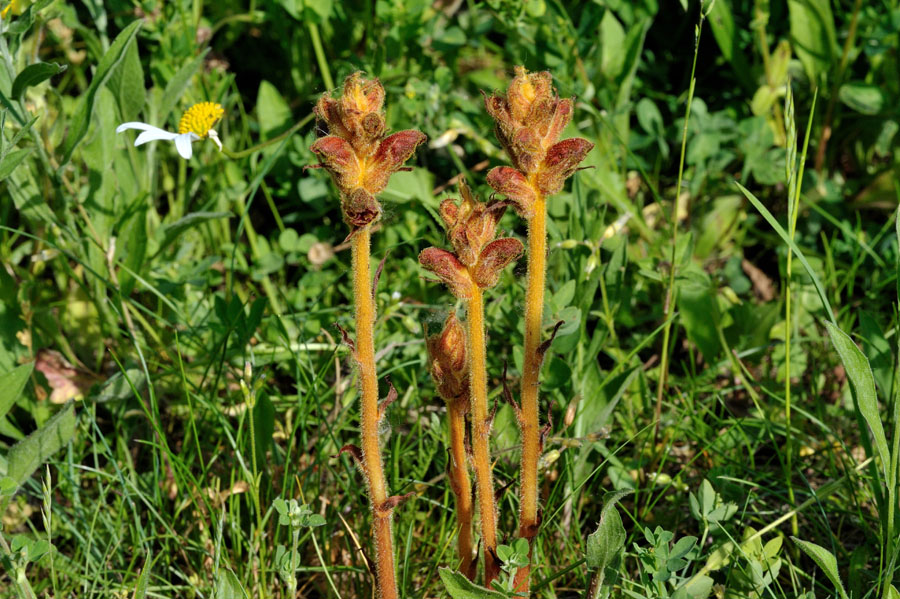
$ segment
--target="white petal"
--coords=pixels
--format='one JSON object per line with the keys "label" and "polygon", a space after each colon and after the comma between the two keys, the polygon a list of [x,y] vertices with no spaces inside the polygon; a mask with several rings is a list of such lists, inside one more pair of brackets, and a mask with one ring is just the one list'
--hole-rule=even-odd
{"label": "white petal", "polygon": [[179,134],[169,132],[158,128],[144,130],[135,140],[134,145],[138,146],[151,141],[162,140],[170,141],[175,139]]}
{"label": "white petal", "polygon": [[178,135],[174,138],[177,151],[182,158],[186,159],[190,159],[192,155],[192,149],[191,144],[194,139],[198,139],[200,138],[193,133],[187,133]]}
{"label": "white petal", "polygon": [[159,130],[159,128],[142,122],[127,122],[120,125],[116,128],[116,133],[120,133],[126,130],[132,129],[143,130]]}
{"label": "white petal", "polygon": [[134,145],[138,146],[151,141],[160,140],[171,140],[175,138],[177,134],[169,132],[154,126],[140,122],[129,122],[118,126],[115,132],[120,133],[126,130],[133,129],[141,130],[142,132],[135,140]]}

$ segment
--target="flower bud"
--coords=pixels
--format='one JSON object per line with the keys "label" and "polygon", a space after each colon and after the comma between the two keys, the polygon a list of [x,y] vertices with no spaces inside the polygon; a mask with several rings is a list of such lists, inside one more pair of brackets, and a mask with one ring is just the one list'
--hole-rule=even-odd
{"label": "flower bud", "polygon": [[370,193],[377,194],[384,190],[388,183],[390,176],[399,170],[415,151],[417,147],[426,140],[426,136],[419,131],[411,130],[406,130],[392,134],[381,141],[374,155],[367,165],[364,181],[364,186]]}
{"label": "flower bud", "polygon": [[426,343],[430,358],[430,370],[440,395],[447,401],[457,399],[466,394],[468,390],[468,365],[466,355],[466,334],[463,326],[456,316],[455,312],[451,312],[445,322],[442,332],[438,335],[427,338]]}
{"label": "flower bud", "polygon": [[381,212],[381,207],[377,200],[369,192],[362,188],[356,188],[348,194],[342,195],[341,205],[345,223],[351,228],[351,233],[376,221],[380,218]]}

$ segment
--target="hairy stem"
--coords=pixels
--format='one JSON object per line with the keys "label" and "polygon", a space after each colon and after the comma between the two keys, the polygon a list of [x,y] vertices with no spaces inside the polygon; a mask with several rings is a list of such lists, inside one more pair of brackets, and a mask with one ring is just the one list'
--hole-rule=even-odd
{"label": "hairy stem", "polygon": [[484,317],[482,290],[473,284],[471,298],[468,302],[468,313],[467,317],[470,364],[470,382],[472,429],[472,444],[478,501],[481,518],[482,540],[484,551],[485,575],[485,586],[490,586],[491,581],[499,575],[499,565],[496,558],[497,539],[496,534],[496,514],[489,445],[491,423],[488,409]]}
{"label": "hairy stem", "polygon": [[360,385],[361,415],[360,423],[361,431],[362,464],[373,509],[373,519],[372,530],[375,543],[375,566],[380,599],[396,599],[398,595],[396,581],[390,511],[380,509],[388,498],[387,490],[378,438],[378,384],[375,363],[374,334],[375,310],[370,269],[370,230],[368,226],[354,234],[352,245],[352,258],[356,330],[356,343],[355,352],[359,370]]}
{"label": "hairy stem", "polygon": [[473,542],[472,525],[474,509],[465,443],[465,416],[468,398],[464,396],[448,402],[451,460],[449,474],[452,490],[455,496],[458,531],[457,545],[460,562],[460,570],[469,580],[474,580],[476,572],[476,561],[473,552]]}
{"label": "hairy stem", "polygon": [[[529,220],[527,240],[528,245],[526,294],[525,302],[524,363],[521,390],[521,413],[520,424],[522,444],[520,474],[520,511],[519,536],[528,539],[530,545],[538,531],[538,463],[541,451],[538,395],[539,391],[539,379],[542,359],[539,353],[541,338],[545,283],[546,259],[546,200],[539,193],[534,206],[534,216]],[[518,591],[527,592],[529,588],[530,565],[517,570],[516,587]]]}

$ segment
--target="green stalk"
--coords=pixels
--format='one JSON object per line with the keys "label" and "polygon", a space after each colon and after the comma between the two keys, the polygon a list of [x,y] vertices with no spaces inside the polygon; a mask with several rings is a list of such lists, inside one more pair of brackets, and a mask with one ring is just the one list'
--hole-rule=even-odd
{"label": "green stalk", "polygon": [[307,26],[309,31],[312,44],[317,61],[322,77],[324,83],[327,90],[332,90],[335,86],[332,78],[330,72],[327,59],[325,55],[317,25],[310,21]]}
{"label": "green stalk", "polygon": [[686,154],[686,144],[692,100],[694,93],[696,80],[695,76],[698,52],[703,23],[706,16],[701,7],[699,22],[695,29],[695,45],[693,57],[690,82],[683,129],[677,183],[671,219],[672,235],[669,276],[664,308],[664,326],[660,368],[660,377],[658,382],[655,415],[654,447],[658,439],[662,407],[662,400],[666,390],[669,366],[669,350],[672,322],[671,316],[676,296],[676,258],[678,231],[677,208],[683,182],[684,163]]}

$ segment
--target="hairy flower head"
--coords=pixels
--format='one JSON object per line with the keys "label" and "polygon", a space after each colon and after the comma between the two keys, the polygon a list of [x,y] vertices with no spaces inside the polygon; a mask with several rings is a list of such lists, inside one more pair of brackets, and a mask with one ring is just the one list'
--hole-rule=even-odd
{"label": "hairy flower head", "polygon": [[577,170],[579,164],[593,147],[592,143],[580,138],[559,141],[562,132],[572,118],[574,104],[571,98],[560,99],[552,85],[552,77],[549,72],[529,73],[522,66],[515,68],[515,75],[504,95],[493,94],[485,97],[485,108],[495,121],[495,134],[515,167],[497,167],[490,172],[487,179],[490,185],[515,205],[517,212],[527,220],[533,213],[533,204],[538,193],[544,196],[558,193],[562,188],[565,180]]}
{"label": "hairy flower head", "polygon": [[[341,193],[345,222],[351,227],[351,234],[363,227],[374,222],[380,217],[381,211],[375,196],[384,190],[392,174],[398,171],[426,138],[420,131],[408,130],[387,135],[383,110],[385,91],[379,79],[367,79],[359,72],[347,76],[340,97],[334,98],[329,94],[322,95],[315,108],[315,114],[327,127],[329,135],[318,139],[310,148],[322,161],[313,168],[326,168]],[[365,219],[347,212],[347,206],[358,206],[363,193],[366,198]],[[355,200],[348,199],[355,195]]]}

